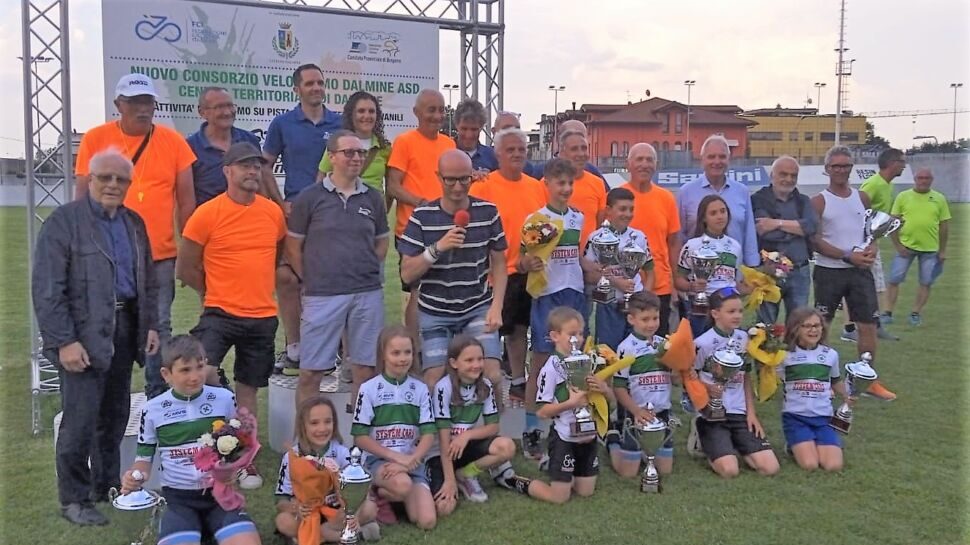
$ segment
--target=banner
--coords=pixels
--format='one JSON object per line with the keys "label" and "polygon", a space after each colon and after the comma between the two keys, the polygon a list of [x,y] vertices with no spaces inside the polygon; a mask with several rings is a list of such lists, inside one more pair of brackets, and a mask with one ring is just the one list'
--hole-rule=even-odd
{"label": "banner", "polygon": [[[729,179],[745,185],[753,191],[770,183],[770,167],[758,166],[740,166],[738,167],[729,167],[727,175]],[[692,169],[659,169],[651,181],[669,189],[675,189],[700,177],[703,173],[703,169],[696,168]],[[829,180],[822,165],[803,165],[799,167],[798,183],[800,187],[813,186],[828,186]],[[849,180],[850,184],[857,185],[861,184],[868,178],[878,173],[878,166],[874,164],[853,165]],[[630,176],[627,172],[605,174],[609,187],[617,187],[625,183]],[[911,185],[913,181],[913,171],[908,165],[901,175],[893,180],[894,185]]]}

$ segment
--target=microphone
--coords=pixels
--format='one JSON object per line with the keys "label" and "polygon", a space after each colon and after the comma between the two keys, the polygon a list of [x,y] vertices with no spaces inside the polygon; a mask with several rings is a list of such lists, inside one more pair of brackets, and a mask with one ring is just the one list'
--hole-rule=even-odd
{"label": "microphone", "polygon": [[456,211],[454,215],[454,222],[456,226],[464,228],[468,228],[467,227],[470,221],[470,216],[469,212],[465,209],[461,209]]}

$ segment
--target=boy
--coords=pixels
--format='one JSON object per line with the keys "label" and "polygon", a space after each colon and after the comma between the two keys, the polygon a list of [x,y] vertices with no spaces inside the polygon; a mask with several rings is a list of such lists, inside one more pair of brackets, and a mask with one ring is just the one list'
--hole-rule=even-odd
{"label": "boy", "polygon": [[235,398],[230,390],[206,385],[206,357],[202,344],[191,335],[178,335],[169,340],[163,348],[161,375],[170,387],[168,391],[148,401],[143,408],[135,462],[122,478],[122,495],[138,490],[149,477],[155,452],[161,456],[162,493],[168,505],[161,520],[158,543],[199,544],[203,533],[212,534],[218,542],[236,545],[257,545],[261,543],[256,527],[247,513],[241,509],[227,512],[220,507],[211,494],[211,489],[202,489],[199,484],[204,474],[193,465],[193,453],[200,447],[199,437],[210,430],[214,420],[228,421],[236,415]]}
{"label": "boy", "polygon": [[[621,425],[619,430],[609,430],[606,440],[613,468],[621,477],[632,478],[637,476],[643,454],[635,438],[622,433],[622,424],[627,417],[637,426],[653,420],[654,415],[665,422],[669,422],[671,402],[671,372],[657,360],[657,349],[664,342],[664,338],[655,335],[660,325],[660,300],[655,294],[640,291],[632,295],[628,307],[627,321],[633,332],[620,343],[617,351],[620,358],[633,354],[636,359],[632,365],[619,371],[613,378],[613,388],[618,403],[617,420]],[[668,438],[662,447],[655,453],[657,469],[662,474],[669,474],[672,470],[673,442],[672,433],[668,433]],[[653,403],[654,413],[646,409],[649,403]]]}
{"label": "boy", "polygon": [[[654,282],[653,261],[648,242],[644,233],[630,226],[634,209],[634,195],[630,190],[623,188],[614,188],[608,194],[606,212],[610,227],[601,227],[590,235],[591,241],[599,233],[607,229],[612,230],[620,240],[619,251],[631,244],[636,245],[646,252],[647,260],[641,268],[640,273],[632,279],[627,278],[618,263],[607,267],[601,273],[594,276],[593,280],[598,283],[600,275],[608,279],[614,290],[617,304],[604,305],[599,303],[596,307],[596,344],[605,344],[615,350],[621,341],[631,333],[630,325],[619,308],[626,294],[636,293],[644,291],[652,291]],[[593,263],[598,263],[599,256],[592,244],[587,243],[584,257]]]}

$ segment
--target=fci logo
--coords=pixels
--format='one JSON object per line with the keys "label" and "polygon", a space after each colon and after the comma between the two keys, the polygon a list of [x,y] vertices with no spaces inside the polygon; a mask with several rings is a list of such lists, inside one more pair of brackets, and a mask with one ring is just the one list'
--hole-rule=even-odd
{"label": "fci logo", "polygon": [[145,18],[136,23],[134,27],[134,31],[137,37],[145,41],[149,41],[154,39],[159,38],[169,43],[174,43],[180,40],[182,36],[182,30],[177,24],[169,20],[167,16],[159,15],[144,15]]}

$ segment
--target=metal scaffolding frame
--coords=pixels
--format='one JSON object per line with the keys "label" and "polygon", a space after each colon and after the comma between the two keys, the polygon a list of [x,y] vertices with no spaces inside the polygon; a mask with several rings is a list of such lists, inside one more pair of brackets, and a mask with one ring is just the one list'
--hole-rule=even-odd
{"label": "metal scaffolding frame", "polygon": [[[68,0],[22,0],[22,48],[26,169],[27,177],[28,291],[31,285],[32,261],[38,232],[43,222],[41,209],[62,204],[71,200],[73,192],[73,146],[71,116],[69,25]],[[211,2],[250,5],[274,4],[285,9],[366,16],[388,19],[433,23],[442,29],[460,31],[461,95],[478,99],[486,108],[488,126],[503,108],[504,0],[205,0]],[[47,427],[42,421],[42,397],[60,392],[57,369],[43,356],[39,332],[33,310],[29,304],[31,347],[31,401],[32,429],[35,436]],[[489,143],[492,134],[485,130]]]}

